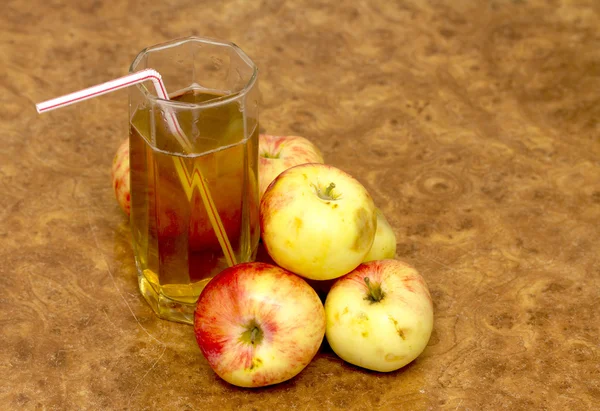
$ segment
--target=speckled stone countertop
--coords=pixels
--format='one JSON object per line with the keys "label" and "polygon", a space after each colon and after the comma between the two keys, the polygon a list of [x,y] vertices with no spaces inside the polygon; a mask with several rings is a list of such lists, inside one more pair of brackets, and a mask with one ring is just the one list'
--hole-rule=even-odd
{"label": "speckled stone countertop", "polygon": [[[89,1],[78,2],[30,0],[5,3],[0,14],[0,346],[0,409],[236,409],[360,410],[371,409],[436,409],[587,410],[600,408],[600,3],[596,1],[495,0],[491,1],[328,1]],[[416,361],[397,372],[382,375],[345,364],[326,346],[300,375],[288,382],[267,389],[250,390],[231,387],[213,374],[197,347],[191,327],[157,319],[139,295],[126,217],[117,206],[110,182],[110,164],[118,145],[127,137],[127,93],[122,91],[43,115],[36,114],[34,103],[126,74],[130,61],[145,46],[193,34],[234,41],[258,63],[263,99],[260,125],[269,134],[298,134],[312,139],[323,151],[327,162],[348,171],[364,183],[394,228],[397,238],[397,258],[417,266],[430,287],[435,307],[435,327],[428,347]]]}

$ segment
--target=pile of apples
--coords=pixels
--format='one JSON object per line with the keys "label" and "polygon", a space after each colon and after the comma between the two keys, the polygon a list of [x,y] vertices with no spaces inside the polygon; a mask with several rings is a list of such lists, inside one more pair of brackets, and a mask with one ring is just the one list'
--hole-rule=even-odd
{"label": "pile of apples", "polygon": [[[346,362],[371,370],[385,372],[397,370],[417,358],[427,346],[433,327],[433,305],[427,285],[415,268],[394,258],[396,250],[396,238],[393,230],[363,185],[349,174],[324,162],[320,150],[308,139],[298,136],[274,136],[263,134],[259,138],[259,163],[260,223],[262,243],[273,263],[254,262],[238,264],[219,273],[207,285],[198,299],[195,314],[194,329],[197,343],[212,369],[225,381],[240,387],[258,387],[280,383],[296,376],[313,360],[325,337],[334,352]],[[113,163],[113,188],[123,211],[129,213],[128,146],[126,141],[118,150]],[[325,290],[324,305],[316,290]]]}

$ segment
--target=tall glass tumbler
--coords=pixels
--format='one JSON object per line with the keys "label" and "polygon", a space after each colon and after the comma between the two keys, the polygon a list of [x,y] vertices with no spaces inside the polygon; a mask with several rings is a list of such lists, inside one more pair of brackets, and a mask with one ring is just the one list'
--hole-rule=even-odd
{"label": "tall glass tumbler", "polygon": [[[258,210],[259,205],[257,176],[259,95],[257,83],[257,68],[247,55],[234,44],[196,37],[190,37],[147,48],[140,52],[131,65],[130,72],[151,68],[159,72],[168,90],[170,100],[159,99],[152,88],[142,84],[129,88],[130,143],[131,229],[140,291],[157,315],[165,319],[192,324],[196,301],[201,291],[211,278],[232,263],[251,261],[255,258],[259,237]],[[202,187],[210,198],[221,223],[219,231],[211,221]],[[176,137],[167,119],[173,115],[185,137],[186,144]],[[234,255],[229,255],[223,245],[224,237]]]}

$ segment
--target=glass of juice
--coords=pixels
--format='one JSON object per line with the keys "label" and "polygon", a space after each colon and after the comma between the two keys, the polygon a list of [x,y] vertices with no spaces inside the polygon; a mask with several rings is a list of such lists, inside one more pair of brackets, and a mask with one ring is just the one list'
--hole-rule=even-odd
{"label": "glass of juice", "polygon": [[[233,252],[235,263],[251,261],[255,258],[259,238],[257,165],[258,161],[258,125],[259,97],[256,66],[242,50],[231,43],[196,37],[189,37],[143,49],[131,64],[130,73],[151,67],[160,73],[169,94],[169,100],[159,99],[152,87],[145,83],[129,88],[131,212],[130,221],[140,291],[157,315],[165,319],[191,324],[196,301],[201,291],[211,278],[231,264],[210,219],[199,188],[203,181]],[[167,119],[174,117],[185,137],[185,145],[177,138]]]}

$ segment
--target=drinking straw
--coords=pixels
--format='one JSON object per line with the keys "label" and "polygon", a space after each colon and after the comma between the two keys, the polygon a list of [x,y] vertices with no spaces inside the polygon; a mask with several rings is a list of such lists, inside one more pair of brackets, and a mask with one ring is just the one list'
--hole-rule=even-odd
{"label": "drinking straw", "polygon": [[[60,108],[111,92],[150,80],[153,84],[160,99],[170,100],[160,74],[156,70],[148,68],[110,81],[59,97],[36,104],[36,108],[39,114]],[[211,195],[205,179],[200,169],[194,166],[194,173],[198,173],[198,178],[189,178],[183,158],[176,155],[173,160],[181,182],[188,196],[193,190],[194,186],[198,187],[202,201],[207,211],[208,217],[229,266],[236,265],[236,260],[230,242]],[[170,130],[185,150],[191,152],[192,146],[180,126],[174,113],[169,111],[166,119]]]}

